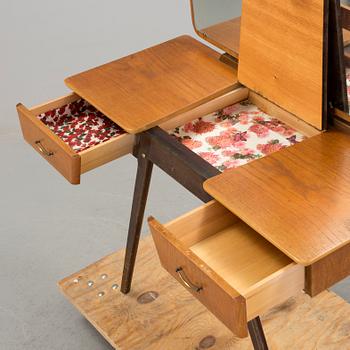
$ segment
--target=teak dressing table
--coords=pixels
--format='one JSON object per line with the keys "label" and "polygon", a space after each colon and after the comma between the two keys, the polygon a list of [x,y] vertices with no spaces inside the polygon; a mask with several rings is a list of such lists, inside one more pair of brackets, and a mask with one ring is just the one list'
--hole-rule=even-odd
{"label": "teak dressing table", "polygon": [[[335,118],[334,110],[345,111],[347,107],[344,80],[345,73],[339,1],[280,1],[243,0],[242,16],[234,25],[240,32],[239,61],[229,52],[223,55],[188,36],[183,36],[68,78],[64,81],[74,92],[66,97],[29,109],[21,104],[17,106],[24,138],[52,165],[73,184],[79,184],[81,174],[129,153],[137,158],[138,164],[121,291],[126,294],[130,291],[137,250],[153,165],[157,165],[205,203],[199,208],[164,225],[151,217],[148,221],[162,265],[237,336],[244,337],[250,333],[255,349],[268,349],[259,315],[303,290],[313,296],[350,274],[350,260],[348,256],[350,237],[348,209],[350,198],[346,172],[350,168],[348,127],[345,120]],[[230,155],[231,162],[214,163],[220,150],[211,141],[224,139],[242,150]],[[204,134],[211,147],[205,152],[192,144],[195,134]],[[273,138],[257,144],[255,152],[246,149],[242,143],[266,138],[273,133]],[[207,135],[208,130],[197,129],[204,124],[221,132]],[[195,6],[192,1],[192,13],[196,31]],[[229,41],[224,33],[225,43],[217,46],[224,49]],[[255,160],[241,167],[231,168]]]}

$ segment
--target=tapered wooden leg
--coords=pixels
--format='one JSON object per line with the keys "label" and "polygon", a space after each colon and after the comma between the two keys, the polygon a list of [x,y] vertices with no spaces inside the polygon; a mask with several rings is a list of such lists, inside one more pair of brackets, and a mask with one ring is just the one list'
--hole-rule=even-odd
{"label": "tapered wooden leg", "polygon": [[152,172],[153,163],[147,159],[145,155],[140,152],[138,158],[138,166],[134,190],[132,208],[129,225],[127,243],[124,263],[124,267],[121,288],[121,292],[125,294],[129,293],[131,285],[135,263],[138,247],[142,225],[144,214]]}
{"label": "tapered wooden leg", "polygon": [[268,346],[266,340],[261,322],[260,317],[256,317],[256,318],[248,322],[248,328],[251,339],[253,344],[254,350],[268,350]]}

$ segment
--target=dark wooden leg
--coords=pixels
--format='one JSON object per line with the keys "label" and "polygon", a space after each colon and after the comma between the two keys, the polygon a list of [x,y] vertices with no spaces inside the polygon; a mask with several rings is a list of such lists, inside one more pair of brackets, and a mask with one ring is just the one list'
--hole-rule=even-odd
{"label": "dark wooden leg", "polygon": [[261,322],[260,317],[256,317],[256,318],[248,322],[248,328],[251,339],[253,344],[254,350],[268,350],[268,346],[266,340]]}
{"label": "dark wooden leg", "polygon": [[144,214],[152,172],[153,164],[152,162],[148,160],[141,147],[138,153],[138,166],[134,190],[133,201],[129,226],[123,273],[121,288],[121,292],[125,294],[129,293],[131,286],[132,279],[139,242],[142,225]]}

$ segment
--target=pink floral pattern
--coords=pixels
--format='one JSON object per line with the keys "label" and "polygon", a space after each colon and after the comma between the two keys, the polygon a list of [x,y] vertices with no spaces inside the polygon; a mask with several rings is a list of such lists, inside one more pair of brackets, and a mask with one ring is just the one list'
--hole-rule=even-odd
{"label": "pink floral pattern", "polygon": [[82,99],[80,99],[60,108],[54,109],[39,115],[38,118],[45,124],[77,153],[99,144],[126,132],[123,129],[109,119],[86,101]]}
{"label": "pink floral pattern", "polygon": [[215,167],[221,171],[243,165],[253,160],[258,159],[284,148],[295,144],[305,139],[303,135],[281,121],[266,114],[254,105],[246,101],[226,107],[226,108],[206,116],[195,120],[173,130],[171,134],[183,144]]}

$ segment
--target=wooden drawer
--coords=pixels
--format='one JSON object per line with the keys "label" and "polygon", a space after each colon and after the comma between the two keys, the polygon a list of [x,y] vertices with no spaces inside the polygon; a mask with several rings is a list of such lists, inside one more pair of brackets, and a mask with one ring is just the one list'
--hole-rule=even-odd
{"label": "wooden drawer", "polygon": [[133,135],[126,133],[89,148],[78,153],[75,151],[38,118],[38,115],[62,107],[81,98],[74,93],[69,95],[30,109],[21,104],[16,105],[24,138],[27,142],[53,166],[72,184],[79,184],[81,174],[100,166],[131,152],[133,147],[134,137]]}
{"label": "wooden drawer", "polygon": [[231,330],[240,337],[247,336],[247,322],[271,308],[303,290],[304,286],[304,267],[298,265],[276,248],[216,201],[213,201],[165,225],[161,224],[153,218],[149,217],[149,224],[161,262],[164,268],[181,283],[219,319]]}

